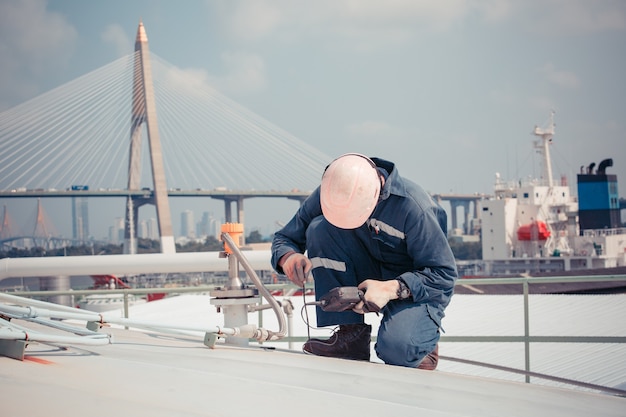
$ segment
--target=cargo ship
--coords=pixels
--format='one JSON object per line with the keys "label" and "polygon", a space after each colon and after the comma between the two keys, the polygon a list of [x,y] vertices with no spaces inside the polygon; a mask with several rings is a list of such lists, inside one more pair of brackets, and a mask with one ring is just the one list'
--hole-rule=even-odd
{"label": "cargo ship", "polygon": [[577,176],[577,196],[573,194],[565,175],[558,182],[553,179],[550,151],[555,131],[554,112],[546,128],[534,127],[533,134],[538,138],[532,143],[541,160],[541,177],[528,180],[504,181],[497,172],[493,196],[480,202],[482,260],[458,263],[461,276],[468,277],[511,276],[590,275],[626,273],[626,231],[621,222],[617,176],[606,171],[613,166],[613,160],[609,158],[602,161],[596,166],[594,162],[582,166]]}

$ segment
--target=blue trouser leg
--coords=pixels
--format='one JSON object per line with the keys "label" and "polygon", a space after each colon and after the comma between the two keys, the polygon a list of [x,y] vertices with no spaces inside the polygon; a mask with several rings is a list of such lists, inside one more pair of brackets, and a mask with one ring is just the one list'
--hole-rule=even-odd
{"label": "blue trouser leg", "polygon": [[417,304],[410,301],[390,301],[382,311],[383,315],[378,334],[375,350],[379,358],[388,364],[411,367],[416,367],[426,355],[433,351],[440,337],[439,324],[435,321],[438,314],[437,309],[427,304]]}
{"label": "blue trouser leg", "polygon": [[[307,253],[313,264],[313,272],[316,296],[318,299],[333,288],[341,286],[356,286],[363,280],[380,276],[379,268],[371,256],[362,235],[367,235],[367,228],[351,230],[340,229],[333,226],[321,216],[312,221],[307,230]],[[363,315],[351,311],[339,312],[325,312],[318,307],[316,311],[317,315],[317,326],[324,326],[344,324],[364,323]]]}

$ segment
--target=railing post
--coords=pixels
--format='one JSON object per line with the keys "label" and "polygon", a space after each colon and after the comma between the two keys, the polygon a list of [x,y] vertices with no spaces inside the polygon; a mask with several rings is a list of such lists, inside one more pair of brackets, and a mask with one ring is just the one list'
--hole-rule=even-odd
{"label": "railing post", "polygon": [[[263,310],[258,310],[258,328],[262,328],[263,327],[264,319],[263,314]],[[261,302],[263,300],[263,298],[261,298]],[[260,302],[259,302],[260,305],[262,303]]]}
{"label": "railing post", "polygon": [[123,293],[124,311],[124,318],[128,318],[129,316],[129,301],[128,296],[129,296],[128,292],[124,291]]}
{"label": "railing post", "polygon": [[[525,370],[529,373],[530,369],[530,336],[529,313],[529,286],[527,278],[523,283],[524,309],[524,335],[525,357]],[[525,382],[530,384],[530,377],[528,373],[527,373],[525,376]]]}
{"label": "railing post", "polygon": [[[128,300],[129,293],[126,291],[125,290],[123,294],[124,314],[124,318],[129,318],[129,298]],[[126,326],[125,325],[125,329],[127,330],[130,328]]]}

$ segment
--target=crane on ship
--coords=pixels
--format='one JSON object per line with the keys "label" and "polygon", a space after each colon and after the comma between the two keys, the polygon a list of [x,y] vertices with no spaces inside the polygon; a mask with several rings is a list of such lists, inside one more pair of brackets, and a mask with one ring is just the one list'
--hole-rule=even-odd
{"label": "crane on ship", "polygon": [[[550,207],[554,207],[555,202],[551,201],[554,193],[556,192],[553,179],[550,149],[555,132],[555,124],[554,119],[555,111],[551,110],[549,120],[546,127],[535,126],[532,133],[539,138],[534,143],[534,147],[542,157],[542,170],[541,175],[542,185],[547,186],[548,190],[540,204],[539,211],[542,215],[544,221],[536,220],[536,224],[532,224],[531,230],[532,240],[540,240],[545,241],[544,247],[551,253],[555,250],[563,252],[569,252],[570,250],[567,240],[563,235],[566,229],[566,219],[562,218],[566,209],[563,204],[557,210],[558,215],[551,212]],[[518,230],[518,234],[523,231],[523,226]]]}
{"label": "crane on ship", "polygon": [[542,177],[549,187],[553,187],[552,170],[549,146],[552,142],[555,131],[554,115],[556,111],[552,110],[550,116],[550,121],[547,128],[541,128],[537,126],[534,127],[533,134],[541,139],[534,142],[535,147],[541,155],[543,160],[542,163]]}

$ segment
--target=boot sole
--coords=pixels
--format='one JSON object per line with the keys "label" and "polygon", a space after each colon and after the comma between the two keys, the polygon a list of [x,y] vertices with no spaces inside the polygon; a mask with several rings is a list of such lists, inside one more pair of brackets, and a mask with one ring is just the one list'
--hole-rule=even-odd
{"label": "boot sole", "polygon": [[333,356],[321,355],[302,349],[303,353],[314,356],[325,357],[340,359],[352,360],[361,361],[365,361],[369,362],[371,358],[358,358],[346,356]]}

